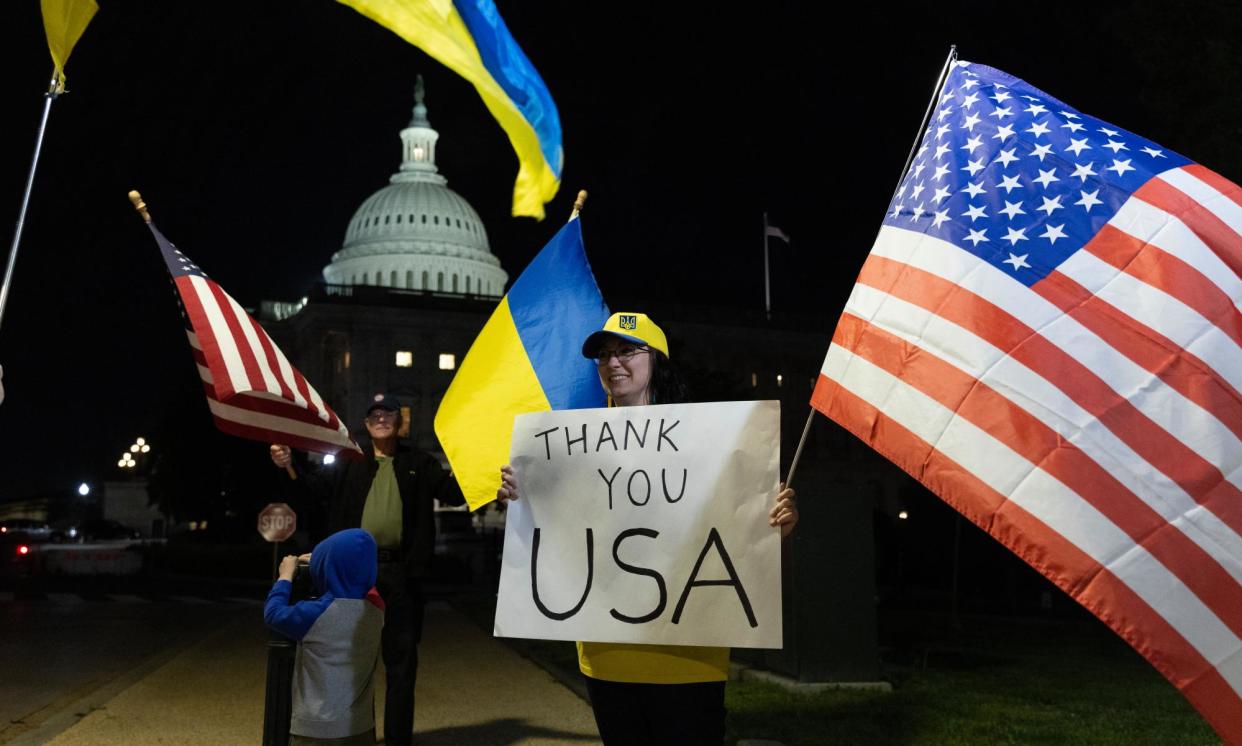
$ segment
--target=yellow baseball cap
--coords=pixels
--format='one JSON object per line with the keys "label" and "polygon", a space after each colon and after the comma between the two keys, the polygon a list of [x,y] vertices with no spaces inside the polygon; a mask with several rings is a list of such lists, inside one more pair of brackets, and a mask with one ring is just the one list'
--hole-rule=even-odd
{"label": "yellow baseball cap", "polygon": [[614,336],[633,343],[647,346],[669,356],[668,345],[665,332],[645,314],[632,312],[618,312],[609,317],[603,328],[587,337],[582,348],[583,355],[588,358],[595,358],[602,343],[609,336]]}

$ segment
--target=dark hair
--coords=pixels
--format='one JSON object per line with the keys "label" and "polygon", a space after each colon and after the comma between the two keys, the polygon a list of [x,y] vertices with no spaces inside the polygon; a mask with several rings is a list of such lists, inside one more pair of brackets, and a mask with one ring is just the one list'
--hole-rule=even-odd
{"label": "dark hair", "polygon": [[687,388],[683,378],[667,356],[658,350],[650,349],[651,376],[648,388],[650,404],[683,403],[687,401]]}

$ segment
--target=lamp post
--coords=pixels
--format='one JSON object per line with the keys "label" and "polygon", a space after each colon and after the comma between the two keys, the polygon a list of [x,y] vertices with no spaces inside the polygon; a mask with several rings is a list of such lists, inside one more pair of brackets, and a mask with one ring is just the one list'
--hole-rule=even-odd
{"label": "lamp post", "polygon": [[125,472],[133,474],[139,463],[135,456],[141,459],[151,451],[151,445],[142,437],[138,437],[121,455],[117,463],[118,468]]}

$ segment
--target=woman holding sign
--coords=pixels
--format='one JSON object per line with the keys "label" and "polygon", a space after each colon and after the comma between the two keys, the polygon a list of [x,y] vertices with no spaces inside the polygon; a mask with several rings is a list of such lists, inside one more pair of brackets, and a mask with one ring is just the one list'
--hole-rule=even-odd
{"label": "woman holding sign", "polygon": [[[717,647],[578,642],[578,654],[600,735],[605,744],[721,744],[725,731],[724,691],[729,669],[730,649]],[[613,407],[685,402],[685,387],[671,362],[665,333],[644,313],[614,313],[601,330],[593,333],[583,342],[583,356],[596,360],[601,382]],[[792,489],[783,489],[775,498],[768,524],[780,527],[782,537],[789,535],[799,518]],[[518,486],[511,466],[502,467],[502,482],[496,497],[501,501],[518,500]]]}

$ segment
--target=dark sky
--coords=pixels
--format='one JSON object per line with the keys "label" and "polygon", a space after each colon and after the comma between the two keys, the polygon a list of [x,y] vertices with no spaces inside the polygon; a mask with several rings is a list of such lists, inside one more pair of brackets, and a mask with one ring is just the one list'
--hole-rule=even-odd
{"label": "dark sky", "polygon": [[[102,7],[69,62],[69,93],[54,104],[0,342],[8,398],[0,407],[0,501],[107,475],[119,452],[197,386],[159,255],[124,194],[140,188],[162,230],[244,305],[301,297],[341,242],[349,216],[399,165],[399,131],[409,120],[415,74],[426,76],[431,123],[441,132],[437,163],[451,186],[473,204],[488,227],[493,251],[513,278],[566,216],[579,187],[592,192],[584,222],[587,249],[604,294],[756,309],[762,307],[762,212],[794,237],[794,246],[773,251],[774,307],[822,316],[826,341],[890,197],[950,43],[964,59],[997,66],[1093,115],[1153,139],[1236,180],[1242,179],[1242,7],[1233,2],[1023,3],[1021,8],[872,4],[847,16],[823,3],[764,3],[726,12],[724,3],[499,3],[511,30],[544,77],[561,112],[566,158],[563,186],[544,223],[508,217],[517,159],[470,85],[391,33],[336,2],[99,2]],[[0,9],[0,90],[6,101],[0,125],[0,214],[16,218],[50,67],[36,2],[25,0]]]}

